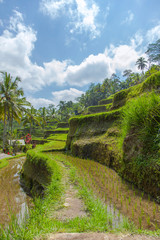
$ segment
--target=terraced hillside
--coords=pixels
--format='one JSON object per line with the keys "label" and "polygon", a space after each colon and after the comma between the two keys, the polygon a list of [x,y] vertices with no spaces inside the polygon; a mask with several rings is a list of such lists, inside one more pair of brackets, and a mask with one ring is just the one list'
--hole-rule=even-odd
{"label": "terraced hillside", "polygon": [[[92,159],[108,166],[114,169],[122,176],[134,184],[147,193],[152,195],[160,202],[160,157],[159,153],[160,147],[160,137],[159,133],[160,125],[160,99],[159,95],[160,85],[160,72],[152,75],[142,83],[125,90],[118,92],[108,99],[100,102],[101,105],[88,109],[88,113],[92,108],[93,112],[100,109],[104,112],[78,116],[70,119],[69,124],[70,125],[67,141],[67,148],[75,156]],[[104,107],[108,111],[104,111]],[[105,106],[104,103],[108,103]]]}

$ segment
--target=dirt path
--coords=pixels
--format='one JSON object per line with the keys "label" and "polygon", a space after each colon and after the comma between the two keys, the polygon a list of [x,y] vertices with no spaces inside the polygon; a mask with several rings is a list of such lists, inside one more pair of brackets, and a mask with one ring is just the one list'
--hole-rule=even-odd
{"label": "dirt path", "polygon": [[55,213],[55,217],[59,220],[64,221],[67,219],[71,219],[77,217],[82,217],[86,216],[85,207],[82,200],[78,197],[78,192],[74,185],[71,183],[69,178],[68,171],[67,167],[63,164],[61,162],[61,165],[64,170],[63,179],[63,183],[64,187],[66,190],[65,195],[64,195],[62,200],[62,204],[59,208]]}
{"label": "dirt path", "polygon": [[62,208],[58,210],[56,214],[56,218],[62,221],[67,219],[71,219],[77,217],[82,217],[86,216],[86,211],[85,213],[84,205],[81,199],[77,197],[77,193],[78,193],[76,189],[75,189],[73,185],[70,185],[65,195],[65,200]]}
{"label": "dirt path", "polygon": [[96,233],[59,233],[57,234],[51,234],[45,239],[48,240],[156,240],[160,239],[160,238],[153,237],[151,236],[139,235],[125,234],[127,235],[121,234],[114,234]]}

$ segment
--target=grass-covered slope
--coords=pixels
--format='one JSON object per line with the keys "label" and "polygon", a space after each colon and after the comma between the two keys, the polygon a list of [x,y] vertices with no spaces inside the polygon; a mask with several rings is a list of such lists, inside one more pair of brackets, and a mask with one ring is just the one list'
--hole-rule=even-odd
{"label": "grass-covered slope", "polygon": [[23,166],[23,168],[21,172],[21,177],[22,183],[27,192],[29,192],[34,195],[37,194],[42,194],[46,187],[50,184],[51,184],[52,180],[57,173],[58,169],[57,163],[49,158],[47,154],[44,152],[47,152],[57,150],[63,150],[65,145],[64,141],[60,141],[54,142],[56,141],[52,141],[46,144],[37,146],[35,149],[27,151],[26,160]]}
{"label": "grass-covered slope", "polygon": [[60,141],[64,141],[64,143],[67,139],[67,134],[65,133],[61,133],[63,134],[55,134],[51,135],[46,139],[50,141],[53,140]]}
{"label": "grass-covered slope", "polygon": [[120,143],[123,149],[123,170],[122,172],[124,177],[131,181],[135,182],[138,187],[145,190],[160,201],[160,96],[153,93],[145,94],[141,96],[134,99],[126,105],[123,111],[123,116],[121,128],[122,128],[122,132],[121,139]]}
{"label": "grass-covered slope", "polygon": [[43,193],[44,189],[52,182],[52,179],[56,173],[57,169],[57,165],[55,161],[51,160],[46,153],[46,152],[61,151],[65,149],[66,141],[67,134],[55,134],[45,141],[48,141],[42,145],[37,145],[36,148],[31,150],[27,152],[26,159],[21,173],[21,177],[22,183],[25,187],[27,192],[29,192],[34,195],[35,194],[39,194]]}
{"label": "grass-covered slope", "polygon": [[125,105],[125,103],[131,99],[141,95],[142,94],[146,92],[150,92],[154,90],[154,91],[159,92],[160,90],[160,72],[155,73],[157,74],[153,74],[149,77],[143,82],[139,84],[124,90],[122,90],[113,95],[113,103],[111,108],[114,109],[118,108],[121,106]]}
{"label": "grass-covered slope", "polygon": [[50,136],[50,135],[57,134],[63,134],[68,133],[69,129],[70,128],[57,128],[53,130],[46,130],[44,134],[45,139],[46,138]]}
{"label": "grass-covered slope", "polygon": [[109,111],[110,107],[111,107],[112,103],[104,105],[91,106],[87,108],[87,114],[91,114],[105,112]]}
{"label": "grass-covered slope", "polygon": [[[160,194],[160,136],[159,132],[160,126],[160,100],[159,96],[160,82],[160,72],[152,75],[140,84],[125,90],[123,90],[113,95],[112,111],[104,113],[94,114],[71,118],[69,122],[70,127],[67,142],[67,148],[76,156],[93,159],[113,168],[128,180],[132,182],[145,191],[155,197],[159,202]],[[156,93],[152,93],[153,90]]]}
{"label": "grass-covered slope", "polygon": [[67,149],[71,149],[71,146],[74,141],[81,138],[89,138],[95,136],[101,135],[105,133],[112,126],[115,121],[119,119],[121,110],[117,109],[119,110],[117,110],[110,112],[94,114],[83,116],[75,117],[70,119],[69,124],[70,127],[67,139]]}

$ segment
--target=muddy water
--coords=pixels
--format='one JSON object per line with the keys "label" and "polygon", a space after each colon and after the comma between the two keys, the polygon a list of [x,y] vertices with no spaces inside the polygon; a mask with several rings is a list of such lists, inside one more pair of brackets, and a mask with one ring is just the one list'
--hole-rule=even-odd
{"label": "muddy water", "polygon": [[31,200],[24,192],[20,185],[19,178],[19,173],[25,160],[25,157],[9,160],[9,163],[7,167],[0,170],[0,224],[7,224],[11,220],[11,216],[14,214],[20,223],[21,220],[28,211],[28,207]]}

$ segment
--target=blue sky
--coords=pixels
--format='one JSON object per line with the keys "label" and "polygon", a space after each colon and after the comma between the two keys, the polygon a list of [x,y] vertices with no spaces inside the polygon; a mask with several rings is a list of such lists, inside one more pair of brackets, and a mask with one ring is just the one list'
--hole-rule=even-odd
{"label": "blue sky", "polygon": [[110,77],[112,73],[117,73],[122,74],[125,69],[130,69],[137,71],[135,63],[138,58],[145,55],[148,44],[154,42],[160,38],[160,0],[54,0],[35,0],[31,1],[21,0],[0,0],[0,70],[9,72],[13,77],[20,76],[22,80],[21,86],[23,87],[26,97],[35,107],[46,106],[51,103],[57,105],[60,100],[66,101],[73,100],[87,90],[91,82],[96,83],[101,83],[106,77]]}

